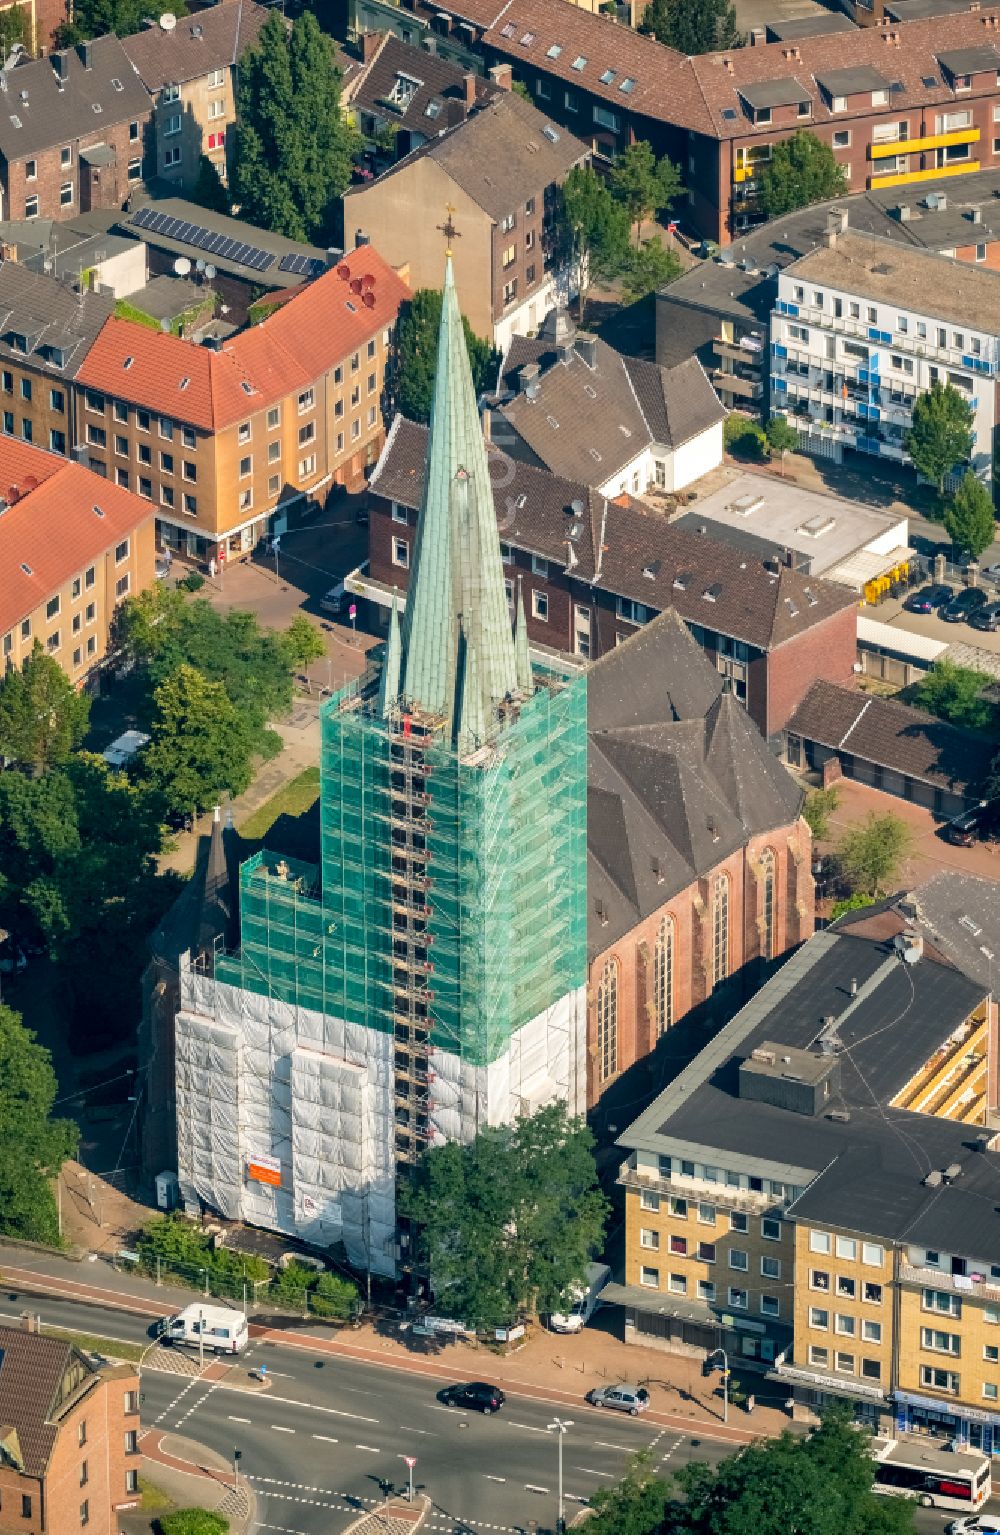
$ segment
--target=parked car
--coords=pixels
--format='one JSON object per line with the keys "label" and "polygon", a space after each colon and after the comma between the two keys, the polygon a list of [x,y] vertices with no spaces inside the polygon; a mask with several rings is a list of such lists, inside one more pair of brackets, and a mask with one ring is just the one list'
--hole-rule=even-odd
{"label": "parked car", "polygon": [[471,1382],[450,1387],[441,1393],[441,1399],[446,1405],[470,1408],[481,1412],[487,1416],[499,1411],[505,1401],[505,1394],[496,1386],[482,1382]]}
{"label": "parked car", "polygon": [[916,613],[930,613],[950,602],[954,596],[954,589],[947,585],[934,584],[925,587],[907,597],[903,605],[905,610]]}
{"label": "parked car", "polygon": [[962,591],[940,611],[939,615],[945,622],[956,623],[969,620],[971,614],[988,603],[987,593],[977,588],[967,588]]}
{"label": "parked car", "polygon": [[1000,582],[1000,563],[995,563],[982,569],[982,574],[995,582]]}
{"label": "parked car", "polygon": [[606,1264],[591,1264],[587,1267],[585,1285],[574,1287],[569,1297],[569,1303],[565,1311],[552,1313],[549,1317],[549,1327],[555,1332],[568,1334],[581,1331],[589,1322],[599,1303],[600,1292],[611,1280],[611,1268]]}
{"label": "parked car", "polygon": [[346,588],[342,580],[329,589],[320,600],[319,605],[322,610],[337,615],[341,613],[343,606]]}
{"label": "parked car", "polygon": [[946,1527],[947,1535],[1000,1535],[1000,1514],[981,1513],[968,1516],[964,1516],[950,1522]]}
{"label": "parked car", "polygon": [[954,845],[963,846],[973,846],[979,840],[995,840],[1000,834],[1000,804],[993,802],[988,804],[978,806],[949,821],[944,828],[944,833],[947,840]]}
{"label": "parked car", "polygon": [[971,627],[981,631],[992,632],[1000,628],[1000,602],[993,602],[981,607],[971,615],[968,621]]}
{"label": "parked car", "polygon": [[627,1384],[594,1388],[586,1395],[586,1401],[592,1405],[627,1412],[634,1417],[647,1409],[649,1401],[649,1394],[644,1388]]}

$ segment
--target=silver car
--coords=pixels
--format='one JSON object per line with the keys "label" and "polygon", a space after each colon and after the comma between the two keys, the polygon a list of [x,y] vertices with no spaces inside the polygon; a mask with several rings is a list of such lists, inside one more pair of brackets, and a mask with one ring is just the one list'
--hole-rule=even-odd
{"label": "silver car", "polygon": [[644,1388],[627,1384],[619,1384],[593,1389],[587,1394],[586,1399],[591,1405],[627,1412],[634,1416],[646,1410],[649,1402],[649,1394]]}

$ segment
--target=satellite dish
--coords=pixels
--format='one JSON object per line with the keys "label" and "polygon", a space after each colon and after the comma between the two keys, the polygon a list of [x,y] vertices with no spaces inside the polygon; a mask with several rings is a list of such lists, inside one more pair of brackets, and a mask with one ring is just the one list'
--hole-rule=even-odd
{"label": "satellite dish", "polygon": [[217,273],[215,266],[211,264],[205,265],[204,273],[206,280],[211,281],[216,277]]}
{"label": "satellite dish", "polygon": [[198,258],[195,263],[197,271],[201,272],[205,271],[206,264],[203,258]]}
{"label": "satellite dish", "polygon": [[187,275],[191,270],[192,264],[190,259],[184,256],[178,256],[173,263],[173,269],[176,275],[183,277]]}
{"label": "satellite dish", "polygon": [[159,25],[161,29],[168,32],[174,30],[177,24],[176,17],[173,13],[168,11],[161,14],[159,18]]}

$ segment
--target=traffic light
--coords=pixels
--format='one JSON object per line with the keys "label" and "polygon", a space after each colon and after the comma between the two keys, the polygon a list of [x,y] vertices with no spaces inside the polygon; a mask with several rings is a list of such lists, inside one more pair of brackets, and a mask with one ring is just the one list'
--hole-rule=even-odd
{"label": "traffic light", "polygon": [[703,1379],[708,1377],[712,1374],[713,1366],[711,1359],[705,1359],[702,1363],[701,1371]]}

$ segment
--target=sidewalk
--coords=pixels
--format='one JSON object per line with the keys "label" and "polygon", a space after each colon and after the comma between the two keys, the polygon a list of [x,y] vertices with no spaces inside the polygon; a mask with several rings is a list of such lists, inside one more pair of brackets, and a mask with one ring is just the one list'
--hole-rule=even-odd
{"label": "sidewalk", "polygon": [[[785,1392],[758,1376],[747,1376],[760,1404],[750,1418],[742,1409],[730,1409],[729,1424],[724,1424],[716,1377],[702,1380],[699,1361],[625,1343],[598,1328],[587,1328],[582,1335],[557,1337],[538,1328],[520,1351],[503,1359],[481,1345],[442,1340],[433,1354],[414,1352],[415,1340],[396,1323],[384,1322],[341,1333],[320,1323],[309,1329],[250,1324],[251,1337],[279,1347],[403,1370],[441,1384],[486,1376],[508,1391],[565,1406],[581,1407],[588,1390],[611,1381],[629,1380],[646,1385],[652,1401],[646,1420],[685,1434],[696,1428],[705,1437],[740,1445],[762,1435],[775,1435],[790,1424],[782,1406]],[[30,1264],[2,1264],[4,1281],[30,1292],[55,1295],[147,1316],[160,1316],[182,1304],[187,1291],[171,1285],[160,1288],[141,1276],[99,1271],[90,1279],[70,1277],[66,1261],[48,1257],[43,1271],[30,1253]],[[240,1389],[254,1390],[249,1382]]]}
{"label": "sidewalk", "polygon": [[[196,1507],[219,1513],[229,1520],[230,1535],[249,1535],[255,1524],[255,1499],[253,1491],[242,1477],[236,1485],[232,1466],[217,1453],[189,1439],[151,1429],[141,1439],[144,1478],[149,1480],[179,1508]],[[123,1535],[147,1535],[155,1526],[156,1515],[137,1512],[122,1512],[119,1517]]]}

